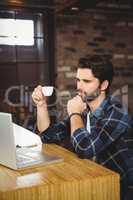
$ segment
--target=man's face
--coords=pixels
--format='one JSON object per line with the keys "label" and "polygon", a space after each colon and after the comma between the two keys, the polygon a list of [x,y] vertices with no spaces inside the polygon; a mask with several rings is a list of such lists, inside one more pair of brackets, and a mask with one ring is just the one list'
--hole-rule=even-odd
{"label": "man's face", "polygon": [[95,95],[95,94],[99,88],[100,84],[99,80],[95,77],[94,76],[91,70],[92,69],[86,69],[88,68],[83,69],[79,68],[77,71],[76,79],[77,83],[77,87],[78,93],[82,98],[83,99],[86,97],[84,96],[88,96]]}

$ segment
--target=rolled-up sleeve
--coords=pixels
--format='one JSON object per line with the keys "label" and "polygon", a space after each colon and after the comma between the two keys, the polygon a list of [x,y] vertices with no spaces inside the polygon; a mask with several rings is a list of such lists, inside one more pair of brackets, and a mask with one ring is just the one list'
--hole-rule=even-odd
{"label": "rolled-up sleeve", "polygon": [[43,143],[59,143],[64,140],[64,139],[70,135],[70,129],[69,120],[67,117],[65,120],[50,126],[44,131],[42,132],[40,136]]}

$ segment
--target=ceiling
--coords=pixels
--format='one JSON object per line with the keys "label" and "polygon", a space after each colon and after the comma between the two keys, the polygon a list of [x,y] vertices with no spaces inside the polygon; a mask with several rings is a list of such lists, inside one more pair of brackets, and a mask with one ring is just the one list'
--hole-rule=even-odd
{"label": "ceiling", "polygon": [[101,10],[108,11],[108,10],[119,11],[133,12],[133,0],[0,0],[0,5],[10,5],[21,6],[34,7],[43,8],[47,7],[52,8],[59,14],[74,14],[84,12],[91,9]]}
{"label": "ceiling", "polygon": [[72,14],[84,12],[91,9],[107,11],[120,11],[133,12],[133,0],[55,0],[55,2],[56,12],[62,14]]}

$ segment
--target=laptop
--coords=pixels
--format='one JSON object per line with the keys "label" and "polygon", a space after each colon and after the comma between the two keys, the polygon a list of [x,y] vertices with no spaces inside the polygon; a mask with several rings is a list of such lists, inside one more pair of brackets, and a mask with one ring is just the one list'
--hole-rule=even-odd
{"label": "laptop", "polygon": [[[16,134],[19,139],[18,135],[22,132],[27,132],[24,134],[29,136],[27,137],[31,137],[28,135],[32,134],[36,135],[36,134],[22,127],[17,125],[12,122],[12,116],[10,113],[6,113],[0,112],[0,164],[1,164],[12,169],[17,170],[25,168],[30,167],[47,164],[51,163],[55,163],[63,161],[63,158],[59,156],[51,155],[48,154],[42,151],[42,144],[41,140],[37,139],[37,144],[31,145],[30,146],[27,142],[27,138],[25,141],[26,143],[26,147],[24,144],[24,139],[23,142],[23,146],[22,146],[16,143]],[[23,137],[21,134],[21,138],[20,143],[21,145],[22,137]],[[38,138],[40,138],[39,135]]]}

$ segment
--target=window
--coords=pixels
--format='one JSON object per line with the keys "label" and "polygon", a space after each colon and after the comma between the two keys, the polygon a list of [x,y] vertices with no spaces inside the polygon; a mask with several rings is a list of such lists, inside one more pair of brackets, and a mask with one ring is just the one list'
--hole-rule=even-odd
{"label": "window", "polygon": [[6,19],[0,18],[0,45],[18,45],[29,46],[33,46],[34,44],[34,24],[33,20],[29,20],[15,19]]}

